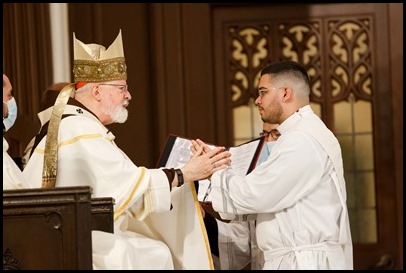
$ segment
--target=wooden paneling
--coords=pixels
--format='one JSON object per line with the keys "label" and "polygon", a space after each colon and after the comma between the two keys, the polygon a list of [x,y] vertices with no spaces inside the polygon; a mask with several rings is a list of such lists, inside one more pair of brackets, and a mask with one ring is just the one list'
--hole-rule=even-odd
{"label": "wooden paneling", "polygon": [[[213,86],[213,73],[210,19],[210,10],[208,4],[177,4],[152,4],[151,9],[151,46],[157,54],[153,56],[152,61],[153,70],[157,76],[153,84],[157,92],[156,94],[157,116],[156,122],[160,148],[164,143],[169,132],[191,138],[199,137],[212,143],[217,143],[216,116],[225,113],[224,108],[219,114],[215,110],[215,94]],[[199,22],[196,22],[197,17]]]}
{"label": "wooden paneling", "polygon": [[52,53],[50,36],[49,7],[47,3],[3,3],[3,71],[9,78],[13,87],[13,93],[17,102],[18,108],[18,114],[16,123],[5,135],[10,145],[10,156],[15,157],[22,156],[23,151],[30,140],[37,132],[39,128],[39,123],[37,116],[41,96],[47,86],[53,82],[52,63]]}
{"label": "wooden paneling", "polygon": [[91,198],[91,230],[98,230],[107,232],[114,233],[114,199],[110,197],[101,197],[97,198]]}
{"label": "wooden paneling", "polygon": [[91,230],[98,230],[113,233],[114,229],[113,213],[114,199],[110,197],[91,198],[92,188],[87,187],[64,187],[49,189],[30,189],[8,190],[3,191],[3,269],[41,270],[48,269],[92,269],[92,257]]}
{"label": "wooden paneling", "polygon": [[[24,270],[40,269],[44,270],[51,269],[92,269],[91,222],[91,187],[73,187],[69,188],[41,189],[13,190],[3,190],[3,255],[7,249],[12,258],[16,259],[16,268]],[[13,265],[11,257],[9,263]]]}
{"label": "wooden paneling", "polygon": [[[175,133],[189,137],[199,137],[209,142],[230,146],[232,138],[232,122],[226,83],[229,79],[223,64],[227,61],[226,56],[215,50],[215,44],[224,37],[215,30],[218,26],[213,15],[221,13],[228,18],[237,22],[273,15],[279,18],[302,18],[306,10],[308,17],[339,12],[343,16],[359,13],[364,14],[373,7],[377,9],[377,24],[372,26],[377,47],[373,48],[377,79],[378,94],[374,117],[374,125],[377,129],[376,155],[379,168],[377,189],[379,209],[384,209],[378,219],[383,230],[393,238],[379,237],[383,247],[375,245],[355,246],[356,260],[365,267],[369,260],[379,258],[378,251],[389,248],[395,257],[397,268],[403,268],[402,250],[403,226],[403,139],[403,4],[312,4],[289,6],[282,4],[198,4],[182,3],[160,4],[129,3],[125,4],[69,4],[70,36],[73,31],[79,39],[86,43],[94,42],[109,46],[122,28],[125,54],[128,68],[128,83],[132,98],[129,108],[130,114],[127,123],[110,126],[118,144],[137,165],[150,167],[155,166],[168,133]],[[17,123],[7,134],[29,139],[35,134],[36,111],[39,107],[39,96],[52,81],[50,49],[49,31],[45,4],[3,4],[3,36],[4,52],[3,71],[9,75],[14,87],[16,98],[20,108]],[[12,156],[20,156],[19,139],[10,141]],[[385,217],[393,217],[394,214],[399,217],[385,221]]]}
{"label": "wooden paneling", "polygon": [[390,36],[390,47],[390,62],[391,80],[390,89],[392,93],[393,115],[393,124],[392,122],[394,153],[394,166],[395,172],[397,209],[398,243],[398,247],[399,251],[396,258],[399,269],[403,269],[403,196],[403,91],[403,59],[403,3],[391,3],[389,6],[389,27],[391,35]]}

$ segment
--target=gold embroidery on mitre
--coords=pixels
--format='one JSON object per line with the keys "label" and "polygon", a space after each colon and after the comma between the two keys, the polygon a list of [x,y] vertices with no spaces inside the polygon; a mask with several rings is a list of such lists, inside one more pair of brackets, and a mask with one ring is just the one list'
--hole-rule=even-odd
{"label": "gold embroidery on mitre", "polygon": [[73,70],[74,78],[75,83],[80,82],[101,82],[115,80],[127,80],[127,70],[124,57],[118,57],[113,59],[101,61],[79,60],[74,60],[74,66]]}
{"label": "gold embroidery on mitre", "polygon": [[74,33],[73,41],[74,39],[74,66],[73,68],[74,82],[99,82],[115,80],[127,80],[127,69],[125,61],[122,40],[121,29],[117,37],[107,50],[106,50],[104,46],[96,44],[85,44],[76,38]]}

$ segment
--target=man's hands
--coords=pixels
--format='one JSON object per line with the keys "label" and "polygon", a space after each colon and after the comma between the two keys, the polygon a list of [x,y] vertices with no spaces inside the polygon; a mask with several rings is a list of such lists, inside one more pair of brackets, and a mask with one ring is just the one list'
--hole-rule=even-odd
{"label": "man's hands", "polygon": [[192,145],[190,149],[191,149],[192,154],[195,154],[200,147],[202,146],[203,148],[203,152],[207,153],[208,152],[212,150],[208,145],[199,139],[195,140],[192,140]]}
{"label": "man's hands", "polygon": [[182,170],[185,182],[189,182],[199,180],[210,178],[213,173],[219,170],[225,169],[230,165],[231,161],[230,156],[232,155],[222,147],[217,147],[212,149],[202,141],[198,139],[199,140],[192,140],[192,145],[191,150],[193,155],[191,158],[181,169]]}

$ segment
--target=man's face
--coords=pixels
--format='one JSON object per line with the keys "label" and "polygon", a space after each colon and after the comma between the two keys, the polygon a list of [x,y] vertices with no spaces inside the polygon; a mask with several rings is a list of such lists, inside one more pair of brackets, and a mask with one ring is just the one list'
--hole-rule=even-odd
{"label": "man's face", "polygon": [[270,77],[267,73],[260,78],[258,89],[258,96],[254,103],[258,106],[259,112],[263,121],[264,122],[272,124],[278,124],[283,113],[282,105],[279,102],[279,93],[282,87],[274,86],[271,82]]}
{"label": "man's face", "polygon": [[3,118],[7,117],[8,116],[8,112],[7,101],[8,101],[13,97],[12,94],[12,86],[10,81],[8,77],[4,74],[3,75]]}
{"label": "man's face", "polygon": [[262,133],[266,135],[267,136],[266,141],[269,142],[275,141],[279,138],[280,134],[276,128],[278,127],[278,124],[271,124],[263,122],[263,128]]}
{"label": "man's face", "polygon": [[102,90],[101,95],[101,104],[102,110],[105,115],[109,116],[111,120],[110,123],[123,123],[127,120],[128,116],[128,110],[125,108],[129,106],[129,101],[131,98],[131,94],[129,93],[126,81],[112,81],[110,82],[106,82],[99,84],[99,88]]}

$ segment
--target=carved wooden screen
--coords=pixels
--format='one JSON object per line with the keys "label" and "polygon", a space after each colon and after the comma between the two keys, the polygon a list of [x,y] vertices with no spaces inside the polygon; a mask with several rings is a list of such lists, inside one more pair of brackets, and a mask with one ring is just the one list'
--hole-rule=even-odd
{"label": "carved wooden screen", "polygon": [[[258,136],[262,128],[262,122],[254,103],[257,93],[257,85],[260,70],[268,63],[283,59],[291,59],[304,64],[311,79],[311,104],[313,109],[336,135],[342,147],[352,235],[355,248],[354,255],[356,268],[372,268],[384,257],[389,257],[388,266],[392,266],[396,252],[396,241],[389,230],[395,231],[396,220],[388,216],[396,203],[386,196],[394,187],[393,171],[386,160],[393,160],[393,156],[386,150],[391,147],[391,112],[382,110],[391,108],[389,86],[388,60],[382,57],[388,53],[387,19],[384,4],[354,5],[285,5],[225,7],[214,8],[214,27],[216,59],[223,58],[224,62],[215,68],[217,73],[224,82],[216,85],[221,87],[218,91],[226,90],[232,112],[229,116],[230,129],[234,134],[234,143],[238,144]],[[385,227],[377,222],[385,220]]]}

